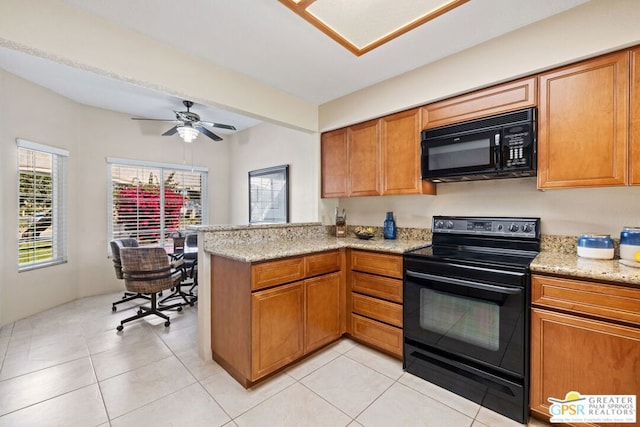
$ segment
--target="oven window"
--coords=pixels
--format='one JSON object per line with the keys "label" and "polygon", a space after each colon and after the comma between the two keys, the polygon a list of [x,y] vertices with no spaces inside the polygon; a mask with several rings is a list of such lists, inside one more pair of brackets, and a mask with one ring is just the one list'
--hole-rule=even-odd
{"label": "oven window", "polygon": [[496,352],[499,348],[499,327],[500,315],[499,306],[494,303],[476,300],[436,291],[426,288],[420,288],[420,326],[424,329],[451,338]]}
{"label": "oven window", "polygon": [[489,137],[480,139],[454,143],[435,147],[428,148],[428,166],[430,171],[467,167],[482,166],[491,164],[491,139]]}

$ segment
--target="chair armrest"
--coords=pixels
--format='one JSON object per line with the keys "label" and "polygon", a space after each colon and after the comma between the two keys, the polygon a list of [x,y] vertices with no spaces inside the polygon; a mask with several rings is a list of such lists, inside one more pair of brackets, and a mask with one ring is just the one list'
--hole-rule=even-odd
{"label": "chair armrest", "polygon": [[184,264],[184,260],[182,258],[178,259],[172,260],[170,264],[172,269],[178,269],[183,268]]}

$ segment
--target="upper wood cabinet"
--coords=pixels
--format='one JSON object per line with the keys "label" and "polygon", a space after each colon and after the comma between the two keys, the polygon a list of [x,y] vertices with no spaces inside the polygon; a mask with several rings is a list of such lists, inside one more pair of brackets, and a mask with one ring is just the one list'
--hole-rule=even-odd
{"label": "upper wood cabinet", "polygon": [[322,197],[343,197],[380,195],[380,179],[379,122],[375,120],[321,134],[321,167]]}
{"label": "upper wood cabinet", "polygon": [[380,127],[379,120],[373,120],[348,127],[348,161],[349,169],[348,180],[349,196],[371,196],[380,195],[380,152],[379,143]]}
{"label": "upper wood cabinet", "polygon": [[628,153],[627,148],[629,100],[629,51],[622,51],[577,63],[539,75],[538,167],[538,188],[545,188],[623,185],[627,182],[627,171]]}
{"label": "upper wood cabinet", "polygon": [[422,124],[424,129],[433,128],[520,109],[536,106],[537,81],[534,76],[495,86],[430,104],[422,107]]}
{"label": "upper wood cabinet", "polygon": [[629,184],[634,185],[640,185],[640,48],[636,48],[631,51],[631,70],[630,115],[630,126],[629,141],[630,145]]}
{"label": "upper wood cabinet", "polygon": [[342,128],[334,131],[323,133],[321,137],[321,189],[322,197],[344,197],[348,196],[348,157],[347,128]]}
{"label": "upper wood cabinet", "polygon": [[384,117],[380,121],[382,164],[382,194],[389,195],[412,194],[435,194],[435,184],[421,179],[421,154],[420,141],[421,119],[420,109],[416,108]]}
{"label": "upper wood cabinet", "polygon": [[338,197],[369,196],[399,194],[435,194],[435,184],[421,181],[420,172],[420,113],[418,108],[321,134],[321,167],[322,197]]}

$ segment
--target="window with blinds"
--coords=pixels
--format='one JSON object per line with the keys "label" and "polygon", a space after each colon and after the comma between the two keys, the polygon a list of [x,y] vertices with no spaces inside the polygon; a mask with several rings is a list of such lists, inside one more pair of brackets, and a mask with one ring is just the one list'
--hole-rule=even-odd
{"label": "window with blinds", "polygon": [[18,139],[18,267],[22,271],[63,263],[67,261],[66,238],[66,166],[68,151],[24,140]]}
{"label": "window with blinds", "polygon": [[123,238],[136,238],[140,245],[152,245],[171,246],[174,237],[182,235],[188,225],[201,225],[206,218],[206,192],[207,172],[206,168],[184,167],[173,165],[131,161],[119,159],[107,159],[109,166],[110,196],[109,209],[111,219],[110,223],[109,240]]}

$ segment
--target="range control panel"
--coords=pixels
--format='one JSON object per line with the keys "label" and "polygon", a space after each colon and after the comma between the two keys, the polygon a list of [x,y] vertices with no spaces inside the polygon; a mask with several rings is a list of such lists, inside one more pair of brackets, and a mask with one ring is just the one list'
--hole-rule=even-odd
{"label": "range control panel", "polygon": [[539,238],[540,218],[492,217],[465,217],[443,216],[434,216],[432,229],[433,233],[442,233],[465,234],[493,236],[511,236],[527,238]]}

